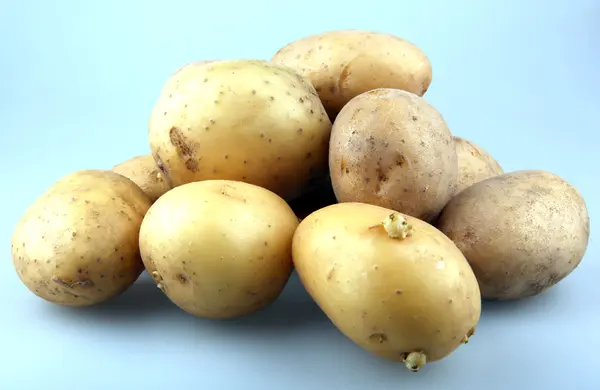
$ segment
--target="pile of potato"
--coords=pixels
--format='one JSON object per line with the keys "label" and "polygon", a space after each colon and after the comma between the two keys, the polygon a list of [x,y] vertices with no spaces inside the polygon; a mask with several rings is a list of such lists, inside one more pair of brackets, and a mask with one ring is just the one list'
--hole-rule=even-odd
{"label": "pile of potato", "polygon": [[558,175],[536,169],[505,173],[493,157],[473,142],[454,136],[440,113],[423,97],[432,81],[432,66],[417,46],[390,34],[346,29],[304,37],[280,49],[269,61],[253,59],[200,61],[184,65],[167,80],[148,120],[149,154],[130,159],[110,169],[82,170],[66,175],[36,200],[23,215],[12,237],[12,261],[22,283],[40,298],[60,305],[83,306],[102,303],[124,292],[146,269],[158,287],[176,306],[195,316],[218,319],[239,317],[261,310],[277,299],[295,269],[310,296],[343,334],[374,355],[403,362],[410,371],[417,371],[426,363],[443,359],[472,337],[480,318],[482,299],[516,300],[542,293],[570,274],[582,260],[589,240],[589,217],[582,194]]}

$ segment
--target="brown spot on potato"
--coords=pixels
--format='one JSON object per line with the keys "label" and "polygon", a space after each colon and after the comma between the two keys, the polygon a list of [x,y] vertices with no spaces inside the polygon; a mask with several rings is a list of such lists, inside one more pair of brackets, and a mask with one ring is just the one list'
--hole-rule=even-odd
{"label": "brown spot on potato", "polygon": [[176,276],[177,280],[182,284],[186,284],[189,280],[189,279],[186,275],[182,273],[178,273]]}
{"label": "brown spot on potato", "polygon": [[387,341],[388,340],[387,336],[383,333],[374,333],[369,336],[369,340],[373,342],[379,343],[381,344]]}

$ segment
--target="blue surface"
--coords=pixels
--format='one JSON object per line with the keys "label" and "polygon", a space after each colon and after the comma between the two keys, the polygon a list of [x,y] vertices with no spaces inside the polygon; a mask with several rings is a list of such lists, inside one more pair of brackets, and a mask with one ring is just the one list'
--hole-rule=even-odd
{"label": "blue surface", "polygon": [[[600,348],[600,250],[594,222],[600,218],[598,160],[600,141],[600,4],[597,0],[485,2],[477,1],[422,1],[402,2],[370,0],[364,3],[304,0],[300,2],[184,1],[7,1],[0,12],[0,89],[2,192],[0,235],[5,243],[0,268],[0,336],[3,350],[0,356],[0,376],[3,389],[181,389],[303,389],[462,389],[600,389],[600,372],[596,353]],[[242,321],[218,322],[194,319],[177,309],[144,277],[120,298],[99,307],[76,310],[52,306],[31,294],[19,281],[10,261],[9,239],[20,215],[37,196],[64,174],[81,168],[108,168],[132,156],[148,152],[146,128],[148,117],[162,84],[172,72],[187,61],[209,58],[268,58],[283,45],[304,35],[337,28],[377,29],[407,38],[425,50],[433,65],[433,82],[426,97],[445,117],[454,133],[479,143],[500,161],[506,171],[533,167],[556,172],[578,187],[586,199],[593,222],[589,251],[579,268],[558,286],[537,298],[510,304],[485,305],[476,338],[448,358],[414,375],[396,364],[374,358],[343,337],[310,300],[295,277],[274,306]]]}

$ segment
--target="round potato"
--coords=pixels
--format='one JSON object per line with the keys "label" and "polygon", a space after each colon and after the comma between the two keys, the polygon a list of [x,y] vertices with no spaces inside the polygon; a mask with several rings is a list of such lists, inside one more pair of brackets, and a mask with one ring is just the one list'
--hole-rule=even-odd
{"label": "round potato", "polygon": [[173,75],[167,82],[153,110],[149,123],[149,140],[153,156],[169,185],[174,187],[195,181],[217,179],[242,181],[269,189],[288,200],[300,195],[316,180],[326,176],[328,146],[331,124],[315,90],[310,83],[291,69],[259,60],[224,60],[200,64],[193,63]]}
{"label": "round potato", "polygon": [[555,285],[573,271],[583,258],[589,240],[590,224],[586,205],[580,193],[563,179],[551,173],[537,170],[523,170],[488,178],[465,189],[451,200],[440,215],[437,225],[442,232],[452,239],[468,260],[478,279],[483,299],[493,300],[513,300],[536,295]]}
{"label": "round potato", "polygon": [[113,167],[111,170],[128,178],[138,185],[149,197],[152,203],[170,189],[164,179],[151,154],[146,154],[129,159]]}
{"label": "round potato", "polygon": [[144,268],[139,254],[138,235],[142,220],[151,203],[147,195],[132,181],[112,171],[82,170],[67,175],[54,184],[28,208],[18,223],[12,238],[12,260],[19,277],[26,287],[38,296],[50,302],[70,306],[86,306],[103,302],[120,294],[136,281]]}
{"label": "round potato", "polygon": [[409,370],[418,371],[425,363],[440,360],[450,354],[473,334],[480,318],[481,302],[477,281],[464,256],[452,242],[434,227],[418,219],[377,206],[360,203],[340,203],[320,209],[304,219],[296,230],[293,241],[293,258],[296,270],[307,291],[337,328],[359,346],[378,356],[392,360],[404,361]]}
{"label": "round potato", "polygon": [[458,174],[457,156],[450,132],[441,114],[421,97],[406,91],[395,89],[381,88],[364,93],[352,99],[343,109],[335,120],[331,134],[329,164],[332,185],[339,202],[362,202],[393,209],[429,222],[435,218],[450,198],[454,195]]}
{"label": "round potato", "polygon": [[432,65],[421,49],[409,42],[393,35],[363,30],[334,30],[323,33],[308,36],[295,41],[281,48],[272,58],[272,62],[295,68],[314,85],[332,120],[347,102],[357,95],[376,88],[395,88],[405,90],[423,97],[432,80]]}
{"label": "round potato", "polygon": [[298,224],[298,219],[285,201],[271,191],[248,183],[224,180],[207,180],[178,186],[158,199],[149,210],[142,224],[140,235],[140,250],[146,268],[161,290],[179,307],[192,315],[209,318],[229,318],[243,316],[264,308],[277,298],[285,286],[293,268],[291,250],[293,234]]}
{"label": "round potato", "polygon": [[456,193],[460,192],[466,188],[478,182],[491,177],[504,173],[498,162],[485,150],[480,146],[470,141],[460,137],[454,136],[453,138],[456,149],[458,161],[458,178],[457,182]]}

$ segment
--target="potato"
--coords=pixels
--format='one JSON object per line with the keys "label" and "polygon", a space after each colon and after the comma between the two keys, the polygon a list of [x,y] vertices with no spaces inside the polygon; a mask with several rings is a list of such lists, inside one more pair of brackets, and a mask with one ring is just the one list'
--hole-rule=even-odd
{"label": "potato", "polygon": [[589,240],[590,224],[585,201],[576,189],[557,175],[539,170],[522,170],[488,178],[467,188],[453,198],[444,209],[437,223],[438,228],[452,239],[468,260],[478,279],[483,299],[491,300],[514,300],[536,295],[555,285],[573,271],[583,258]]}
{"label": "potato", "polygon": [[429,222],[433,220],[454,194],[458,175],[457,155],[450,132],[441,114],[422,98],[412,93],[396,89],[380,88],[358,95],[346,105],[335,120],[331,134],[329,164],[332,185],[339,202],[362,202],[393,209]]}
{"label": "potato", "polygon": [[429,87],[432,79],[432,66],[423,51],[412,43],[390,34],[359,30],[334,30],[323,33],[304,37],[281,48],[272,58],[272,62],[292,67],[309,79],[316,89],[332,120],[347,102],[357,95],[373,89],[382,88],[395,88],[405,90],[423,97]]}
{"label": "potato", "polygon": [[291,69],[259,60],[223,60],[203,64],[193,63],[173,75],[167,82],[153,110],[149,123],[149,140],[153,156],[169,185],[173,187],[196,181],[215,179],[242,181],[269,189],[287,200],[299,196],[315,181],[327,175],[328,142],[331,129],[331,123],[312,85]]}
{"label": "potato", "polygon": [[481,302],[477,281],[465,258],[453,243],[434,227],[418,219],[377,206],[360,203],[340,203],[320,209],[303,220],[295,232],[293,240],[293,258],[296,270],[307,291],[337,328],[355,343],[375,355],[395,361],[403,360],[409,370],[418,371],[424,363],[440,360],[450,354],[473,334],[480,318]]}
{"label": "potato", "polygon": [[504,173],[498,162],[485,150],[480,146],[470,141],[460,137],[454,136],[453,138],[457,153],[458,163],[458,176],[456,192],[457,193],[474,184],[485,179]]}
{"label": "potato", "polygon": [[230,318],[243,316],[258,311],[273,302],[279,295],[288,281],[292,268],[291,249],[293,234],[298,224],[298,220],[286,202],[271,191],[248,183],[225,180],[207,180],[178,186],[165,194],[153,204],[143,221],[140,234],[140,250],[146,268],[162,291],[179,307],[192,315],[209,318]]}
{"label": "potato", "polygon": [[12,260],[19,277],[26,287],[38,296],[50,302],[68,306],[88,306],[106,301],[120,294],[133,284],[144,269],[139,253],[138,234],[143,217],[151,204],[151,200],[134,182],[112,171],[94,170],[80,170],[64,176],[53,185],[28,208],[18,223],[12,237]]}
{"label": "potato", "polygon": [[305,194],[289,203],[292,209],[298,218],[302,219],[318,209],[337,203],[336,197],[332,187],[331,181],[327,179]]}
{"label": "potato", "polygon": [[170,189],[166,183],[151,154],[146,154],[129,159],[113,167],[111,170],[128,178],[138,185],[150,198],[152,202],[153,202]]}

